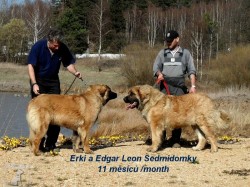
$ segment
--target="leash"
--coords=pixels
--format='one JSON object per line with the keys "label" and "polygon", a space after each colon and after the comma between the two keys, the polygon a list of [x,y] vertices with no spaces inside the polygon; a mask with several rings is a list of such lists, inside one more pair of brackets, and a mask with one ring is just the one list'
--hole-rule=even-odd
{"label": "leash", "polygon": [[159,83],[163,82],[163,84],[166,90],[167,94],[167,95],[171,95],[169,89],[168,85],[165,79],[163,80],[161,80],[157,79],[156,82],[157,84],[161,84]]}
{"label": "leash", "polygon": [[[77,77],[75,75],[75,77],[68,89],[65,91],[64,95],[66,95],[71,88],[75,81]],[[84,79],[81,77],[80,80],[84,82],[84,83],[86,86],[86,82],[82,80]]]}

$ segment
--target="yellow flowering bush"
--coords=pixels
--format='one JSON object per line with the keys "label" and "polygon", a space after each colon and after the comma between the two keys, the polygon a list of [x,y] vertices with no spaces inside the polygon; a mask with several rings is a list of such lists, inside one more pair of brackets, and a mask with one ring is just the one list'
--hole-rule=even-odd
{"label": "yellow flowering bush", "polygon": [[221,137],[219,137],[219,143],[235,143],[241,141],[237,138],[234,138],[230,136],[225,135]]}
{"label": "yellow flowering bush", "polygon": [[131,137],[129,136],[117,135],[113,135],[111,136],[101,136],[96,139],[95,138],[91,138],[89,141],[89,144],[92,145],[100,145],[113,146],[117,144],[118,143],[130,141],[133,141],[142,140],[146,138],[142,135],[135,135]]}
{"label": "yellow flowering bush", "polygon": [[9,150],[13,149],[17,147],[25,147],[28,143],[29,142],[28,138],[23,137],[17,138],[13,137],[11,138],[7,136],[3,136],[5,137],[1,138],[0,146],[0,150]]}
{"label": "yellow flowering bush", "polygon": [[[97,138],[90,138],[89,140],[89,144],[94,146],[96,145],[109,146],[113,146],[117,144],[118,143],[132,141],[144,140],[146,138],[142,135],[127,136],[119,135],[114,135],[110,136],[101,136]],[[7,136],[5,136],[0,139],[0,150],[11,150],[18,147],[24,147],[28,145],[29,141],[29,139],[24,137],[16,138],[15,137],[11,138]],[[61,136],[60,143],[62,145],[68,143],[69,140],[70,139],[63,136],[62,138]],[[52,155],[56,155],[58,154],[53,152]]]}

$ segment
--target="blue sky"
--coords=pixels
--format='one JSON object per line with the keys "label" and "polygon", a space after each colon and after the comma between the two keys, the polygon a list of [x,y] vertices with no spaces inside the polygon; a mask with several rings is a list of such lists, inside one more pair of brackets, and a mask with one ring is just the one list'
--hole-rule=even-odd
{"label": "blue sky", "polygon": [[[8,2],[8,4],[10,4],[14,2],[16,2],[18,4],[24,3],[26,1],[24,0],[7,0]],[[30,0],[32,1],[34,0]]]}
{"label": "blue sky", "polygon": [[24,0],[17,0],[15,1],[19,4],[24,3]]}

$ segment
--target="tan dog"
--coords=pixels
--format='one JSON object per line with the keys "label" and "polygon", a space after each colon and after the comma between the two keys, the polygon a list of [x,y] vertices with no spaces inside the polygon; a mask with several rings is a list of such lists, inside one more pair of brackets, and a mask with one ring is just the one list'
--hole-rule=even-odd
{"label": "tan dog", "polygon": [[129,104],[128,108],[138,108],[147,121],[150,125],[152,136],[152,146],[147,151],[155,152],[158,150],[162,142],[162,135],[164,130],[171,130],[177,128],[188,126],[192,126],[195,130],[198,136],[198,142],[197,146],[193,147],[194,150],[201,150],[205,147],[206,141],[205,137],[210,141],[211,147],[211,152],[215,152],[218,151],[216,138],[213,133],[211,128],[217,127],[222,128],[226,128],[227,126],[224,121],[229,119],[226,114],[216,110],[213,103],[209,97],[204,94],[198,93],[187,94],[182,96],[168,96],[162,93],[158,90],[148,85],[144,85],[140,86],[135,86],[129,89],[129,93],[128,96],[124,97],[124,102]]}
{"label": "tan dog", "polygon": [[105,105],[108,101],[117,97],[117,94],[111,91],[111,89],[106,85],[92,85],[83,93],[79,95],[66,95],[46,94],[42,94],[30,101],[27,110],[27,114],[26,116],[30,130],[30,137],[29,137],[32,150],[35,155],[39,155],[39,145],[42,139],[45,135],[47,131],[50,124],[54,124],[74,130],[74,135],[76,136],[73,141],[74,145],[74,151],[79,152],[79,145],[80,141],[82,141],[85,153],[92,153],[88,141],[88,134],[91,127],[96,121],[99,114],[103,105]]}

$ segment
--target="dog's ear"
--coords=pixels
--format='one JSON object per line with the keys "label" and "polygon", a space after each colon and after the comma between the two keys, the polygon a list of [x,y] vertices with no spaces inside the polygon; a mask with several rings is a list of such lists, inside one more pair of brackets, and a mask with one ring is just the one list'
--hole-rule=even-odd
{"label": "dog's ear", "polygon": [[145,103],[149,100],[150,89],[146,86],[139,86],[138,89],[138,94],[142,102]]}
{"label": "dog's ear", "polygon": [[91,85],[85,90],[87,91],[91,91],[92,90],[94,86],[92,85]]}
{"label": "dog's ear", "polygon": [[87,89],[87,91],[94,91],[94,93],[98,94],[102,97],[104,97],[106,93],[110,88],[106,85],[90,85]]}
{"label": "dog's ear", "polygon": [[110,89],[107,85],[100,85],[100,87],[98,87],[98,90],[102,98],[103,97],[104,99],[105,95],[107,98],[107,94]]}
{"label": "dog's ear", "polygon": [[141,101],[143,101],[144,97],[143,93],[140,91],[140,87],[137,88],[138,95]]}

